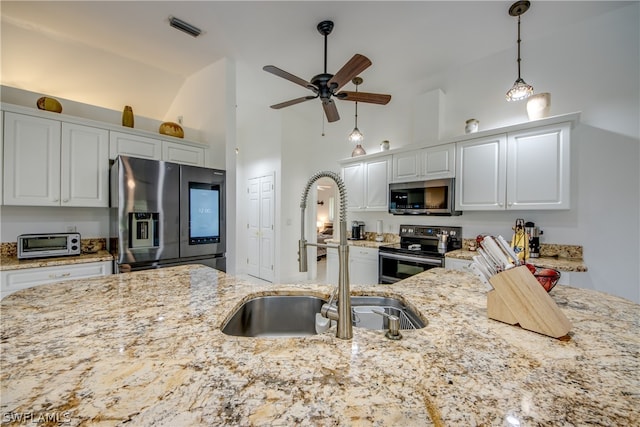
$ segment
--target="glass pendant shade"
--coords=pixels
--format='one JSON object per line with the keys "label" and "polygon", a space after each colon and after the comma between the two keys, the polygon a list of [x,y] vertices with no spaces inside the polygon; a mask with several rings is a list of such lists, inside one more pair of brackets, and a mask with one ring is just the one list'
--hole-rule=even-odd
{"label": "glass pendant shade", "polygon": [[363,141],[364,137],[364,136],[359,130],[356,126],[348,137],[348,141],[355,144],[358,144]]}
{"label": "glass pendant shade", "polygon": [[521,20],[521,15],[529,9],[531,3],[527,0],[518,0],[509,8],[509,15],[518,17],[517,26],[517,63],[518,77],[511,89],[506,92],[506,101],[518,101],[527,98],[533,94],[533,87],[525,82],[521,77],[521,55],[520,48],[521,38],[520,34]]}
{"label": "glass pendant shade", "polygon": [[364,155],[366,154],[366,152],[363,147],[359,144],[358,143],[352,152],[352,157],[354,157]]}
{"label": "glass pendant shade", "polygon": [[521,100],[527,98],[533,94],[533,87],[525,82],[523,79],[519,78],[515,82],[513,86],[506,94],[506,101],[516,101]]}

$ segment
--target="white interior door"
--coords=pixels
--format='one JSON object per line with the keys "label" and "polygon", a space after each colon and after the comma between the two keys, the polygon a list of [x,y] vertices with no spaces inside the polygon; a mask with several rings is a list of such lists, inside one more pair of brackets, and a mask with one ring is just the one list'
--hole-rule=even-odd
{"label": "white interior door", "polygon": [[248,186],[248,222],[247,226],[248,236],[247,274],[272,282],[275,278],[274,262],[275,240],[274,222],[275,214],[275,205],[274,174],[249,179]]}

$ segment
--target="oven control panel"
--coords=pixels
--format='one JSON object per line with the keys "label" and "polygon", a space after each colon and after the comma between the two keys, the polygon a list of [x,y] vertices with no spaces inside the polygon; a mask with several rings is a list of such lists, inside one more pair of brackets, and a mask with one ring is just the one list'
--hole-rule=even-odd
{"label": "oven control panel", "polygon": [[433,226],[413,225],[401,225],[399,233],[400,237],[421,238],[437,238],[440,233],[440,235],[444,234],[449,236],[449,238],[454,239],[461,238],[462,231],[462,227]]}

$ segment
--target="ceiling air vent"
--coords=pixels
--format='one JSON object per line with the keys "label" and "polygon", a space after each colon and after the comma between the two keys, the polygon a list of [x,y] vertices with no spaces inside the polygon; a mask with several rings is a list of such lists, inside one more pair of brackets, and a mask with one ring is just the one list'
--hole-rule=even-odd
{"label": "ceiling air vent", "polygon": [[202,31],[198,28],[186,22],[172,16],[169,19],[170,26],[180,30],[194,37],[196,37],[200,35]]}

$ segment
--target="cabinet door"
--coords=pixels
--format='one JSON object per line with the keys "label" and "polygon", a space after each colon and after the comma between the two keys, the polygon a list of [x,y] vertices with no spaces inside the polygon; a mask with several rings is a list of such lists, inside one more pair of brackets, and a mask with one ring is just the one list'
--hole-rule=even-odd
{"label": "cabinet door", "polygon": [[1,294],[2,298],[14,292],[31,287],[51,283],[74,279],[88,278],[108,275],[112,273],[112,263],[109,261],[97,262],[49,267],[32,268],[13,270],[6,270],[1,272],[2,281]]}
{"label": "cabinet door", "polygon": [[445,257],[445,268],[460,271],[466,272],[470,272],[470,266],[472,261],[447,257]]}
{"label": "cabinet door", "polygon": [[406,182],[418,180],[421,173],[421,158],[423,154],[423,150],[416,150],[392,155],[393,162],[392,173],[392,182]]}
{"label": "cabinet door", "polygon": [[563,123],[525,131],[508,134],[507,189],[507,209],[519,210],[524,209],[570,209],[570,123]]}
{"label": "cabinet door", "polygon": [[347,210],[359,210],[364,209],[365,204],[364,179],[365,179],[364,172],[364,164],[360,162],[357,163],[344,165],[342,172],[342,176],[347,192]]}
{"label": "cabinet door", "polygon": [[205,162],[204,155],[205,157],[204,148],[191,146],[168,141],[162,141],[162,159],[166,161],[195,166],[199,166],[203,167]]}
{"label": "cabinet door", "polygon": [[505,210],[506,177],[506,154],[507,142],[506,133],[494,136],[456,143],[456,210]]}
{"label": "cabinet door", "polygon": [[349,246],[349,267],[350,283],[355,284],[378,284],[378,250],[374,248],[359,247],[355,246]]}
{"label": "cabinet door", "polygon": [[60,206],[60,171],[61,125],[59,121],[8,112],[6,112],[4,119],[4,205]]}
{"label": "cabinet door", "polygon": [[422,150],[423,155],[422,166],[422,171],[421,175],[426,179],[434,179],[451,178],[455,177],[455,144],[447,144],[447,145],[431,147]]}
{"label": "cabinet door", "polygon": [[108,130],[68,123],[62,123],[61,175],[61,206],[108,207],[109,181],[109,160],[108,155],[109,149]]}
{"label": "cabinet door", "polygon": [[111,131],[109,136],[110,140],[109,145],[109,158],[114,159],[119,155],[158,160],[162,159],[162,141],[157,139]]}
{"label": "cabinet door", "polygon": [[365,182],[366,210],[375,211],[388,211],[388,186],[391,176],[391,156],[383,158],[369,161],[365,165]]}

